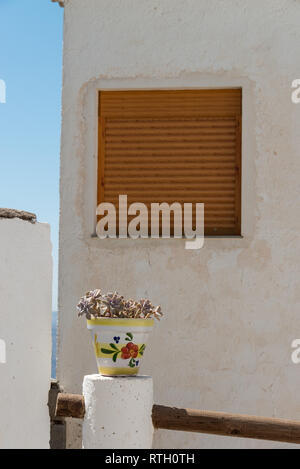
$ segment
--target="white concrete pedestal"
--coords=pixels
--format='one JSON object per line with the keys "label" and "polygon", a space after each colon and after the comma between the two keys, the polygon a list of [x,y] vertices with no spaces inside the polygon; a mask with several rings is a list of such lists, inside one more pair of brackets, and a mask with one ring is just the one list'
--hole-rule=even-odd
{"label": "white concrete pedestal", "polygon": [[148,376],[126,377],[104,377],[100,375],[89,375],[84,377],[83,388],[83,393],[85,401],[86,411],[83,426],[83,449],[150,449],[152,446],[153,430],[152,420],[153,392],[153,383],[152,378]]}

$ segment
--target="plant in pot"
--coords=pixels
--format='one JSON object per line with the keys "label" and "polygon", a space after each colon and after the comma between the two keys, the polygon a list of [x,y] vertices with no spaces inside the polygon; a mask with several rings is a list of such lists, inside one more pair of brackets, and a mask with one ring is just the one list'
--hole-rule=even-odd
{"label": "plant in pot", "polygon": [[77,306],[79,316],[85,316],[87,320],[87,327],[91,331],[93,344],[99,373],[105,376],[118,376],[137,375],[139,371],[140,364],[146,348],[148,337],[153,328],[155,318],[159,320],[162,315],[160,306],[154,307],[148,299],[142,299],[138,302],[131,299],[127,300],[116,292],[112,293],[102,294],[100,290],[88,291],[80,300]]}

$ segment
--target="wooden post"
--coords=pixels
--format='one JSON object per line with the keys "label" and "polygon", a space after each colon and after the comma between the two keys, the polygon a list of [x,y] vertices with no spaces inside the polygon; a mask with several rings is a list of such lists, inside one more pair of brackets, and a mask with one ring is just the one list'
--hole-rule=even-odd
{"label": "wooden post", "polygon": [[56,409],[55,413],[56,417],[68,417],[77,418],[81,419],[84,418],[85,412],[85,404],[84,399],[82,395],[70,394],[59,393],[57,397]]}
{"label": "wooden post", "polygon": [[300,444],[300,422],[298,421],[250,416],[218,412],[212,412],[188,409],[180,409],[158,405],[154,405],[153,408],[152,418],[154,427],[158,429],[162,429],[203,433],[235,437],[259,439],[284,442]]}

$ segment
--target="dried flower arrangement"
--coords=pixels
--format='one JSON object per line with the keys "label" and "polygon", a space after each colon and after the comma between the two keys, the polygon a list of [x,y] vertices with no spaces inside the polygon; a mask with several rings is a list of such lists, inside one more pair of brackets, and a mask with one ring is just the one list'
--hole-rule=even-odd
{"label": "dried flower arrangement", "polygon": [[77,306],[78,312],[78,316],[83,316],[84,314],[88,320],[101,317],[112,318],[119,318],[136,319],[140,318],[147,319],[154,318],[159,320],[162,315],[161,308],[160,306],[156,307],[147,299],[142,299],[138,302],[131,299],[127,300],[116,292],[112,293],[108,293],[103,295],[99,289],[87,292],[86,295],[81,298]]}

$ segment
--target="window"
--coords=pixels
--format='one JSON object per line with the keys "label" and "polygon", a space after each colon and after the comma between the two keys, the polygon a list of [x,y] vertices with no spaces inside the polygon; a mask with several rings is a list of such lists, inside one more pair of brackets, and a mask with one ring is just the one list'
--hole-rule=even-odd
{"label": "window", "polygon": [[241,129],[242,93],[241,89],[204,89],[199,90],[165,90],[101,91],[99,99],[99,144],[98,179],[98,203],[111,202],[118,206],[118,198],[120,194],[128,194],[128,204],[135,202],[144,202],[150,210],[151,202],[205,203],[205,235],[241,235]]}

